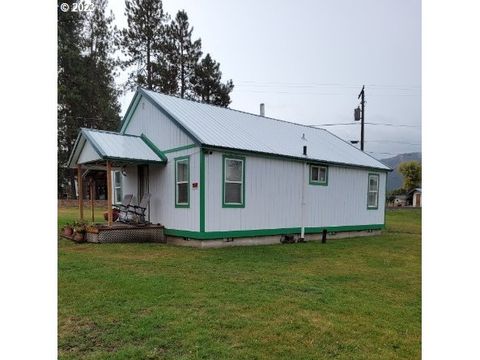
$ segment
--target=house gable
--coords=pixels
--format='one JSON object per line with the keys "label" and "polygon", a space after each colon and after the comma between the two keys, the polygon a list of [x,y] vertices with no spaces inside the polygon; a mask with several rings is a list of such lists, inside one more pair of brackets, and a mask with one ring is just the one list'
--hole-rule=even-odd
{"label": "house gable", "polygon": [[68,161],[67,166],[71,168],[81,164],[93,163],[106,160],[110,160],[119,163],[150,163],[165,164],[168,160],[164,153],[159,150],[151,141],[148,137],[143,134],[137,136],[106,131],[82,128],[77,138],[72,152]]}
{"label": "house gable", "polygon": [[139,136],[143,135],[148,137],[152,143],[156,145],[162,151],[168,151],[173,149],[197,145],[199,141],[185,129],[167,112],[156,103],[149,98],[148,94],[139,89],[135,95],[125,115],[120,133]]}
{"label": "house gable", "polygon": [[94,161],[98,161],[102,159],[101,155],[96,151],[92,144],[87,141],[85,141],[83,148],[80,153],[77,163],[80,164],[88,163]]}

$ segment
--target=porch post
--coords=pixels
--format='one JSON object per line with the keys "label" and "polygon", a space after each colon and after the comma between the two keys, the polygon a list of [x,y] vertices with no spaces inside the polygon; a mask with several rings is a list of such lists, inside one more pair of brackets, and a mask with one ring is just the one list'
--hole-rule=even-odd
{"label": "porch post", "polygon": [[107,160],[106,167],[107,175],[106,173],[107,179],[107,204],[108,210],[107,208],[108,216],[108,226],[112,226],[112,222],[113,218],[112,213],[112,189],[111,168],[111,162]]}
{"label": "porch post", "polygon": [[93,180],[91,180],[90,185],[90,191],[91,209],[92,223],[95,222],[94,209],[94,202],[95,198],[94,189],[94,184]]}
{"label": "porch post", "polygon": [[83,220],[84,219],[83,208],[83,189],[82,172],[82,168],[81,164],[78,164],[77,167],[78,172],[77,170],[78,176],[77,174],[78,192],[78,202],[80,215],[80,219]]}

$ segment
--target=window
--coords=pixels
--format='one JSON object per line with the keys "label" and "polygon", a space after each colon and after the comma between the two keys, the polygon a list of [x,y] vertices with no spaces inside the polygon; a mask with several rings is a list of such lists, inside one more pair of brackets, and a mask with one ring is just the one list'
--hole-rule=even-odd
{"label": "window", "polygon": [[309,184],[314,185],[328,185],[328,167],[324,166],[316,165],[310,165],[310,169]]}
{"label": "window", "polygon": [[368,177],[368,189],[367,208],[370,209],[378,209],[379,186],[379,175],[377,174],[369,174]]}
{"label": "window", "polygon": [[115,204],[121,204],[123,199],[122,200],[123,195],[122,188],[122,175],[120,171],[114,171],[114,200]]}
{"label": "window", "polygon": [[245,190],[244,186],[245,178],[245,158],[241,157],[227,156],[223,156],[223,207],[245,207]]}
{"label": "window", "polygon": [[189,157],[187,156],[175,158],[175,207],[189,207]]}

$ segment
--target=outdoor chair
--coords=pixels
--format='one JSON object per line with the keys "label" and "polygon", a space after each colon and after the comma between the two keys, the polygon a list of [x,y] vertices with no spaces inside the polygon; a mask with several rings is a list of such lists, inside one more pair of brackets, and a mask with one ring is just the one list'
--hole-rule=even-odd
{"label": "outdoor chair", "polygon": [[127,215],[128,222],[132,222],[138,224],[146,224],[145,217],[145,212],[146,210],[151,197],[151,194],[147,193],[145,194],[144,194],[139,204],[137,205],[130,205],[128,206]]}
{"label": "outdoor chair", "polygon": [[126,194],[123,199],[122,203],[114,205],[112,209],[117,210],[118,214],[118,221],[125,222],[127,218],[128,209],[131,203],[133,198],[133,194]]}

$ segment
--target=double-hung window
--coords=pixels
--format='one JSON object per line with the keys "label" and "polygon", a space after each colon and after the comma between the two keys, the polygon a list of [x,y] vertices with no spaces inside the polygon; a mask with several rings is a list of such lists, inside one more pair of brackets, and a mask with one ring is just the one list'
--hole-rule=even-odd
{"label": "double-hung window", "polygon": [[224,155],[223,160],[223,207],[245,207],[245,158],[243,157],[230,156]]}
{"label": "double-hung window", "polygon": [[309,184],[314,185],[327,185],[328,183],[328,168],[327,166],[315,165],[310,165],[310,167]]}
{"label": "double-hung window", "polygon": [[189,207],[189,157],[187,156],[175,158],[175,207]]}
{"label": "double-hung window", "polygon": [[369,174],[368,177],[368,186],[367,207],[369,209],[378,209],[379,191],[379,175],[377,174]]}
{"label": "double-hung window", "polygon": [[115,204],[121,204],[123,199],[122,200],[123,195],[122,192],[122,175],[120,171],[114,171],[114,200]]}

